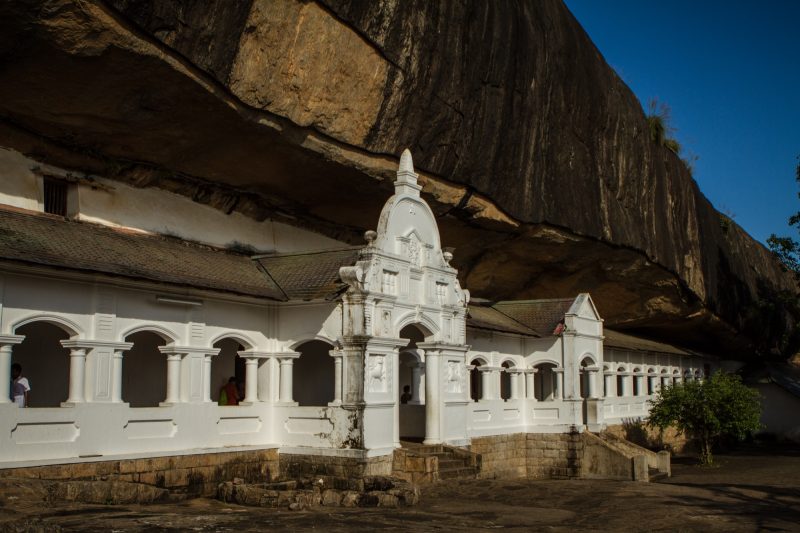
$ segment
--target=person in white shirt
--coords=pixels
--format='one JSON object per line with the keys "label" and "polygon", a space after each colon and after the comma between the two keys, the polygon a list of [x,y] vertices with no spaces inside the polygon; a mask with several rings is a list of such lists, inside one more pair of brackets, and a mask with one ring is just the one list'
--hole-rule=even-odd
{"label": "person in white shirt", "polygon": [[11,368],[12,377],[11,394],[13,402],[20,407],[28,407],[29,395],[31,388],[28,379],[22,376],[22,366],[18,363],[14,363]]}

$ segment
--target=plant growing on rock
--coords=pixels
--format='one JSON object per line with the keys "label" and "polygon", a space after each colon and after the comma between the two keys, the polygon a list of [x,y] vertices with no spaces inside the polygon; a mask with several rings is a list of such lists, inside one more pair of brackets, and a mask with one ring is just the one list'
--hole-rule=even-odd
{"label": "plant growing on rock", "polygon": [[667,148],[676,154],[680,154],[681,148],[680,143],[671,136],[675,133],[675,128],[671,126],[671,110],[668,105],[654,98],[649,101],[647,119],[651,139],[654,143]]}
{"label": "plant growing on rock", "polygon": [[760,422],[761,408],[758,391],[744,385],[739,376],[718,371],[711,376],[701,381],[692,381],[662,388],[654,400],[650,402],[652,406],[647,424],[662,430],[670,426],[675,427],[678,431],[698,440],[700,447],[700,463],[706,465],[713,464],[712,447],[722,436],[742,440],[750,433],[761,428]]}
{"label": "plant growing on rock", "polygon": [[[780,237],[773,233],[767,240],[768,247],[777,257],[786,269],[794,273],[796,277],[800,281],[800,244],[791,237]],[[800,231],[800,212],[797,212],[789,218],[788,223],[792,227]],[[798,156],[798,163],[795,170],[795,179],[800,185],[800,156]],[[798,196],[800,199],[800,192]]]}

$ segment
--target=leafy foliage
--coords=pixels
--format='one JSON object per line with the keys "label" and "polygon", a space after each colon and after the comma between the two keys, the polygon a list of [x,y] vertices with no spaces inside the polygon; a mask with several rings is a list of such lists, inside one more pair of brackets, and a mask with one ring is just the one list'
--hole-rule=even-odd
{"label": "leafy foliage", "polygon": [[702,464],[712,465],[712,446],[717,439],[724,436],[742,440],[749,433],[761,429],[760,420],[761,409],[758,392],[744,385],[739,376],[719,371],[702,381],[692,381],[662,388],[653,401],[648,421],[648,425],[662,429],[673,425],[679,432],[698,439],[701,446],[700,460]]}
{"label": "leafy foliage", "polygon": [[[791,237],[780,237],[773,233],[767,240],[767,244],[770,250],[774,253],[784,266],[788,270],[794,273],[796,277],[800,280],[800,243]],[[800,212],[797,212],[789,218],[788,222],[790,227],[800,230]],[[795,179],[800,185],[800,156],[798,156],[798,163],[795,172]],[[797,196],[800,197],[800,192]]]}

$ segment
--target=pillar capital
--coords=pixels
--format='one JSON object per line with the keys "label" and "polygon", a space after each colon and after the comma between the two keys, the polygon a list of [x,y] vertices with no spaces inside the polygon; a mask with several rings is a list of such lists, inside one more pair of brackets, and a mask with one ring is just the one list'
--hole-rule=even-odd
{"label": "pillar capital", "polygon": [[8,346],[10,347],[14,345],[22,343],[26,337],[23,335],[5,334],[0,336],[0,348]]}
{"label": "pillar capital", "polygon": [[208,355],[212,356],[216,355],[220,352],[221,348],[205,347],[177,346],[172,345],[168,345],[164,346],[159,346],[158,349],[162,354],[169,355],[174,354],[187,355],[191,354]]}

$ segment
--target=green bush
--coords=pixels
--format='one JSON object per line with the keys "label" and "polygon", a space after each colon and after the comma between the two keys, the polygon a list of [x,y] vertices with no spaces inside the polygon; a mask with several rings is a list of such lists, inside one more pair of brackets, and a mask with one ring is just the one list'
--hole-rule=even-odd
{"label": "green bush", "polygon": [[700,462],[709,466],[713,462],[712,446],[719,438],[724,437],[742,440],[750,433],[760,429],[761,406],[758,392],[744,385],[739,376],[719,371],[702,381],[691,381],[673,386],[664,387],[652,401],[648,425],[664,430],[667,426],[673,426],[680,432],[697,439],[700,445]]}

